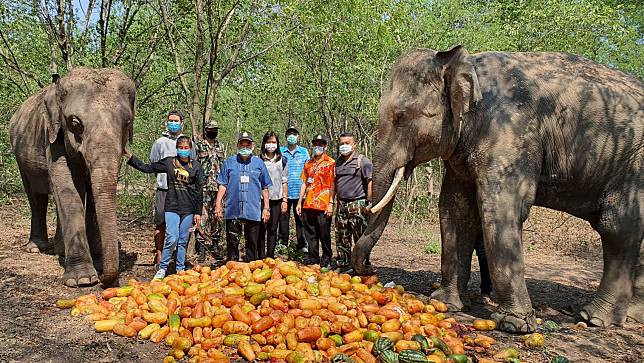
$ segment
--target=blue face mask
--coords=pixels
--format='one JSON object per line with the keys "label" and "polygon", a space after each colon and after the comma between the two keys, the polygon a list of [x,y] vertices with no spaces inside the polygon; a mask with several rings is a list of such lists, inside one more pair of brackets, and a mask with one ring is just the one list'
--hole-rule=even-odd
{"label": "blue face mask", "polygon": [[167,125],[168,130],[173,133],[178,133],[181,129],[181,123],[179,122],[168,122]]}
{"label": "blue face mask", "polygon": [[293,145],[297,143],[298,137],[295,135],[289,135],[288,134],[287,139],[288,144]]}
{"label": "blue face mask", "polygon": [[238,154],[243,157],[247,157],[251,155],[252,153],[252,149],[247,147],[243,147],[243,148],[238,149]]}
{"label": "blue face mask", "polygon": [[187,149],[177,149],[177,156],[181,158],[189,158],[191,155],[191,150]]}

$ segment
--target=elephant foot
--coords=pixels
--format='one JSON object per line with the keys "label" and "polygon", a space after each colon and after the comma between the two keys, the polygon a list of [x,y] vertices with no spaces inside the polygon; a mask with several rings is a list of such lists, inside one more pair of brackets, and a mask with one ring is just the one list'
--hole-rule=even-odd
{"label": "elephant foot", "polygon": [[626,307],[619,307],[597,296],[592,302],[582,308],[580,312],[581,317],[586,321],[591,324],[598,327],[607,327],[613,325],[622,326],[626,319]]}
{"label": "elephant foot", "polygon": [[63,275],[63,280],[65,285],[70,287],[89,286],[96,284],[99,280],[98,275],[92,264],[87,264],[89,265],[85,265],[70,267],[72,266],[67,266]]}
{"label": "elephant foot", "polygon": [[353,271],[353,275],[360,276],[370,276],[375,274],[375,270],[371,265],[367,265],[363,262],[357,263],[359,262],[354,262],[352,265]]}
{"label": "elephant foot", "polygon": [[498,329],[510,333],[530,333],[535,331],[537,327],[536,319],[534,310],[532,309],[527,313],[517,313],[499,308],[496,312],[491,315],[491,317],[497,324]]}
{"label": "elephant foot", "polygon": [[441,301],[447,305],[449,311],[460,311],[463,309],[464,305],[458,293],[455,293],[451,290],[444,287],[440,287],[440,288],[433,292],[430,296],[432,298]]}
{"label": "elephant foot", "polygon": [[633,320],[638,323],[643,324],[644,324],[644,302],[638,301],[640,302],[631,301],[627,312],[627,316],[628,318]]}
{"label": "elephant foot", "polygon": [[22,249],[26,252],[31,253],[35,253],[46,252],[50,250],[51,250],[50,246],[47,242],[43,241],[31,240],[25,244]]}

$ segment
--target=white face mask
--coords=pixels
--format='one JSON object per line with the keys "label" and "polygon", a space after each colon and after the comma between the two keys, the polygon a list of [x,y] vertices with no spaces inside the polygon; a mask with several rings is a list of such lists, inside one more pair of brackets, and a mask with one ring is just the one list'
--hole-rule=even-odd
{"label": "white face mask", "polygon": [[277,144],[275,143],[266,143],[265,145],[265,149],[269,152],[274,152],[277,148]]}
{"label": "white face mask", "polygon": [[347,144],[343,144],[339,146],[339,152],[343,155],[349,155],[352,151],[352,146]]}
{"label": "white face mask", "polygon": [[322,146],[315,146],[311,149],[313,149],[313,153],[316,155],[322,155],[320,154],[324,153],[324,147]]}

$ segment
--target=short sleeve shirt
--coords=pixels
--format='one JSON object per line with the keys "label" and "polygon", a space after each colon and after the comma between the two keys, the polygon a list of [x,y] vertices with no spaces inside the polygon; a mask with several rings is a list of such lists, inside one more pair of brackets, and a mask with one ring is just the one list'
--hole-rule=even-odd
{"label": "short sleeve shirt", "polygon": [[291,152],[285,145],[280,148],[283,157],[286,158],[289,167],[288,180],[288,199],[298,199],[299,197],[302,183],[301,178],[300,179],[305,162],[310,159],[309,154],[307,149],[299,145]]}
{"label": "short sleeve shirt", "polygon": [[337,158],[335,168],[336,195],[342,200],[353,200],[366,198],[366,189],[368,181],[372,179],[372,162],[365,156],[361,157],[355,152],[351,159],[347,160],[343,157]]}
{"label": "short sleeve shirt", "polygon": [[313,158],[309,159],[305,164],[301,176],[301,182],[306,185],[306,192],[303,204],[303,208],[325,211],[330,203],[330,192],[333,187],[335,180],[335,176],[334,172],[335,166],[335,161],[325,153],[322,158],[318,161]]}
{"label": "short sleeve shirt", "polygon": [[272,183],[272,185],[269,189],[269,200],[279,200],[283,198],[283,184],[288,182],[288,164],[285,158],[281,157],[278,160],[276,156],[271,159],[263,160],[268,170]]}
{"label": "short sleeve shirt", "polygon": [[261,208],[262,190],[269,188],[272,184],[271,179],[268,171],[263,161],[258,157],[253,155],[250,159],[244,160],[237,155],[226,158],[223,164],[217,180],[218,184],[226,187],[226,192],[225,219],[244,219],[256,221],[261,221]]}

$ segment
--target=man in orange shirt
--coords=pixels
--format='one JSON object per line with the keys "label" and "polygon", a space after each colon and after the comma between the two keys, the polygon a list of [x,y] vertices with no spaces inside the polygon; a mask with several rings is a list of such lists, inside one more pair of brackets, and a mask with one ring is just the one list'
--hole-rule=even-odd
{"label": "man in orange shirt", "polygon": [[[335,176],[334,172],[335,162],[326,152],[328,142],[324,136],[320,134],[313,138],[312,158],[305,163],[301,177],[303,182],[296,210],[298,214],[302,215],[304,224],[304,235],[308,245],[308,257],[304,264],[318,264],[322,267],[330,268],[332,260],[331,237],[331,220],[333,212]],[[321,241],[323,254],[321,261],[319,254],[319,245]]]}

